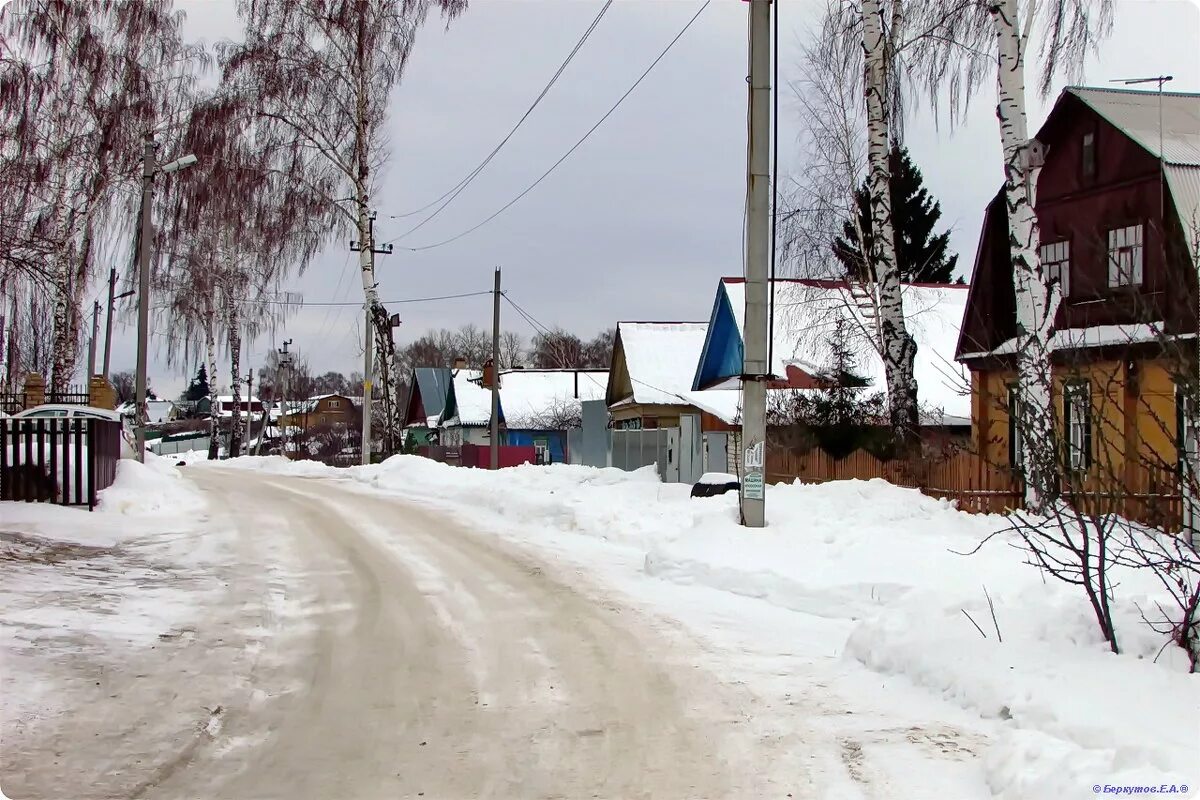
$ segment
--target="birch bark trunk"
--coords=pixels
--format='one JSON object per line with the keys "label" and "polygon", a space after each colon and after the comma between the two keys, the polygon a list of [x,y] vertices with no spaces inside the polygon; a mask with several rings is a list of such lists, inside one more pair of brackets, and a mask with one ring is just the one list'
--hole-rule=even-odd
{"label": "birch bark trunk", "polygon": [[231,421],[230,436],[229,457],[234,458],[240,456],[243,437],[240,391],[241,383],[240,369],[241,339],[240,325],[241,321],[240,309],[236,299],[230,299],[229,317],[228,345],[230,353],[231,381],[231,391],[233,398],[233,417]]}
{"label": "birch bark trunk", "polygon": [[209,460],[216,461],[219,455],[219,445],[220,433],[217,413],[218,409],[217,405],[218,391],[216,350],[213,315],[210,308],[210,313],[206,315],[205,329],[206,367],[209,378],[209,396],[210,404],[209,427],[210,438],[209,453]]}
{"label": "birch bark trunk", "polygon": [[1030,148],[1025,100],[1025,64],[1028,30],[1022,31],[1017,0],[997,0],[988,7],[998,41],[997,115],[1005,163],[1005,189],[1017,326],[1018,408],[1014,409],[1023,448],[1023,470],[1026,509],[1040,513],[1058,495],[1058,464],[1052,400],[1051,343],[1060,297],[1057,287],[1046,285],[1038,252],[1039,232],[1035,208],[1037,179],[1040,166]]}
{"label": "birch bark trunk", "polygon": [[[876,345],[883,359],[888,390],[890,423],[902,448],[906,450],[919,444],[918,393],[914,365],[917,346],[906,325],[890,197],[890,105],[888,72],[890,57],[888,42],[883,26],[883,8],[880,0],[864,0],[862,7],[863,25],[864,87],[867,116],[868,179],[872,228],[872,250],[869,264],[879,319],[880,340]],[[901,0],[893,0],[893,28],[902,22]],[[890,36],[895,39],[897,32],[894,28]]]}

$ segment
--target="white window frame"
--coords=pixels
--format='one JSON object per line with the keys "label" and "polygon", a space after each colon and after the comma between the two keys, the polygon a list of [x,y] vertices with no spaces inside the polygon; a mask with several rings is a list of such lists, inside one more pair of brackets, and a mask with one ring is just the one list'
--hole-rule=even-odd
{"label": "white window frame", "polygon": [[1144,225],[1140,223],[1134,225],[1111,229],[1107,233],[1108,287],[1113,288],[1139,286],[1143,283],[1145,243],[1144,238]]}
{"label": "white window frame", "polygon": [[340,407],[340,401],[335,399],[331,399],[328,404],[328,407],[331,409]]}
{"label": "white window frame", "polygon": [[1070,240],[1063,240],[1042,245],[1039,250],[1039,255],[1047,282],[1058,280],[1063,297],[1068,297],[1070,293]]}
{"label": "white window frame", "polygon": [[1078,472],[1086,471],[1090,465],[1090,455],[1088,451],[1090,419],[1091,388],[1089,382],[1065,383],[1063,390],[1064,416],[1066,420],[1067,458],[1069,469]]}

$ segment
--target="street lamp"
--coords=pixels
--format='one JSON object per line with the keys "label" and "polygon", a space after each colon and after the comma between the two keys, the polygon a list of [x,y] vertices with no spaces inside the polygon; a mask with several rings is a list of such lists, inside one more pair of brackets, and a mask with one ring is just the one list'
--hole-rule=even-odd
{"label": "street lamp", "polygon": [[158,173],[170,174],[187,168],[197,163],[197,156],[189,154],[160,166],[156,161],[157,144],[152,134],[147,134],[144,143],[143,178],[140,217],[140,233],[138,251],[139,281],[138,336],[136,385],[135,449],[138,461],[145,462],[145,432],[147,421],[147,368],[150,279],[150,247],[153,236],[152,209],[154,179]]}

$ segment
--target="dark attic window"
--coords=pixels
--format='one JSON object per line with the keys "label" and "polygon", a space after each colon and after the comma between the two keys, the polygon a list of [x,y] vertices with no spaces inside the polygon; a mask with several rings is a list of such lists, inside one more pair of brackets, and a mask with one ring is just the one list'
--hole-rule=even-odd
{"label": "dark attic window", "polygon": [[1084,133],[1082,140],[1081,153],[1081,166],[1082,176],[1084,180],[1089,181],[1094,180],[1096,176],[1097,166],[1095,140],[1095,132]]}

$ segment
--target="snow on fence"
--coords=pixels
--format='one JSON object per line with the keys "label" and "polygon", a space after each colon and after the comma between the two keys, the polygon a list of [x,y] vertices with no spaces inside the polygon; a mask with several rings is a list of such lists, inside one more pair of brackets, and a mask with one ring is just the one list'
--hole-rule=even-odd
{"label": "snow on fence", "polygon": [[0,500],[53,502],[65,505],[87,505],[90,510],[96,506],[98,492],[110,486],[115,481],[117,464],[121,456],[121,423],[113,421],[77,417],[73,418],[34,418],[0,419]]}
{"label": "snow on fence", "polygon": [[[773,483],[799,481],[813,483],[841,480],[882,478],[895,485],[919,489],[927,495],[956,501],[960,509],[975,513],[1002,513],[1023,507],[1023,487],[1021,481],[1007,468],[990,463],[972,452],[964,451],[918,459],[884,461],[863,450],[858,450],[839,460],[817,447],[805,452],[777,450],[768,452],[767,477]],[[1116,514],[1131,520],[1170,531],[1178,530],[1182,526],[1183,500],[1179,475],[1173,470],[1141,465],[1118,482],[1087,475],[1064,487],[1064,495],[1084,513],[1091,515]]]}

